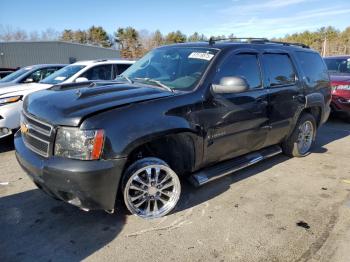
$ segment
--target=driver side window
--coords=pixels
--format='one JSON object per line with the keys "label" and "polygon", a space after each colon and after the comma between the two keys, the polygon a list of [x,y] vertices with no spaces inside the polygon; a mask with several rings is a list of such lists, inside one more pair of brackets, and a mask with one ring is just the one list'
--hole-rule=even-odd
{"label": "driver side window", "polygon": [[226,58],[222,64],[218,68],[214,81],[215,84],[219,84],[221,79],[224,77],[241,77],[245,79],[249,85],[249,89],[253,89],[257,88],[262,87],[261,75],[260,68],[257,55],[255,54],[235,54],[237,55],[232,55]]}
{"label": "driver side window", "polygon": [[22,83],[35,83],[40,81],[41,79],[42,81],[42,77],[43,71],[46,69],[40,69],[35,71],[29,75],[24,79],[23,78]]}

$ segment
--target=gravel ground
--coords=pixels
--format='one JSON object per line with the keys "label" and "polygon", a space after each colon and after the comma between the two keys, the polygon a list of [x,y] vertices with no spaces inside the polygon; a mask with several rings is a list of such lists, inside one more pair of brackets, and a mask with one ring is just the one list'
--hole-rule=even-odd
{"label": "gravel ground", "polygon": [[130,215],[119,202],[116,214],[110,215],[104,212],[84,212],[48,197],[34,186],[17,164],[11,139],[0,141],[0,261],[174,261],[349,261],[350,255],[350,124],[337,120],[332,120],[319,130],[317,141],[312,153],[304,158],[290,158],[280,155],[198,189],[193,188],[184,181],[184,194],[176,211],[164,218],[148,221]]}

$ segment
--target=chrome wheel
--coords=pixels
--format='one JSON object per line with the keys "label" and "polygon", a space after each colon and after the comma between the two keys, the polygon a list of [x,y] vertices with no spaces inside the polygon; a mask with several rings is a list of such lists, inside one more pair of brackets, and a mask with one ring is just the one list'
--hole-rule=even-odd
{"label": "chrome wheel", "polygon": [[176,205],[179,199],[181,191],[181,187],[179,179],[175,172],[167,166],[158,164],[160,165],[149,165],[138,170],[132,174],[125,185],[124,194],[124,199],[127,207],[131,213],[146,219],[155,218],[163,216],[169,213]]}
{"label": "chrome wheel", "polygon": [[305,154],[310,150],[314,137],[314,127],[311,121],[305,121],[299,128],[299,133],[297,141],[297,146],[300,154],[304,155]]}

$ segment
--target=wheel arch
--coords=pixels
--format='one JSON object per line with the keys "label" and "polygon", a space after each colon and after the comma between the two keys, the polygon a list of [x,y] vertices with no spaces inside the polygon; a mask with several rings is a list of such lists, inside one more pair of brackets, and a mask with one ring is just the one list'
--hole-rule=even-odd
{"label": "wheel arch", "polygon": [[139,139],[127,147],[124,153],[127,157],[125,169],[134,162],[139,159],[147,157],[156,157],[164,160],[177,174],[182,175],[191,172],[195,167],[202,156],[203,143],[199,136],[191,130],[185,129],[175,129],[145,137]]}

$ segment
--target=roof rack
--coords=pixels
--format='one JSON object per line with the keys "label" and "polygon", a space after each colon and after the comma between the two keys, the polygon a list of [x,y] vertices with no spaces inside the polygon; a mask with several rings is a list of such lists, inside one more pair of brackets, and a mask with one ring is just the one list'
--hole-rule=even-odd
{"label": "roof rack", "polygon": [[263,44],[278,44],[286,46],[298,46],[304,48],[310,48],[310,47],[304,44],[300,43],[292,43],[277,41],[271,41],[266,38],[255,38],[251,37],[241,38],[217,38],[211,37],[209,40],[209,45],[213,45],[218,41],[234,41],[246,43]]}

